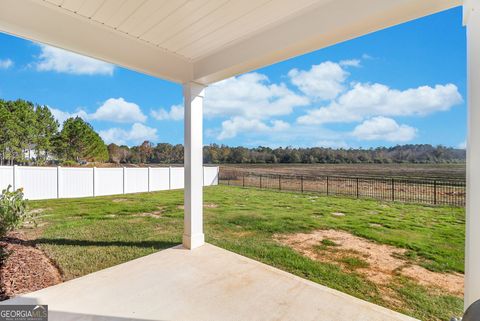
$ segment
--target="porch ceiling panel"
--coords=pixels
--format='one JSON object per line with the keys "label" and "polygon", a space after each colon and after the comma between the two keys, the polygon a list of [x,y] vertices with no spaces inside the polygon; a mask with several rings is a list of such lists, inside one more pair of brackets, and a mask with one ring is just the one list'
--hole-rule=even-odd
{"label": "porch ceiling panel", "polygon": [[252,70],[348,40],[373,32],[461,5],[461,0],[336,0],[322,3],[322,5],[311,6],[309,10],[300,14],[292,16],[287,20],[273,24],[266,28],[251,34],[248,38],[243,38],[194,62],[194,79],[199,82],[206,83],[212,83],[247,71]]}
{"label": "porch ceiling panel", "polygon": [[233,40],[242,38],[263,27],[286,18],[311,6],[328,2],[333,0],[244,0],[240,1],[234,0],[63,0],[43,0],[54,5],[118,31],[135,37],[140,40],[180,55],[189,60],[195,60],[229,43]]}
{"label": "porch ceiling panel", "polygon": [[206,84],[308,52],[371,32],[459,5],[462,0],[234,0],[4,0],[0,0],[0,31],[56,46],[152,75],[177,82],[196,81]]}

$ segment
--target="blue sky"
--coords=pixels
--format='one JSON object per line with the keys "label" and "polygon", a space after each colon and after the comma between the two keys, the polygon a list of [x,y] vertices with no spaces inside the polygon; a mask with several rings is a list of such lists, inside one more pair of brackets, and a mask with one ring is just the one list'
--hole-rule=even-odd
{"label": "blue sky", "polygon": [[[460,7],[368,35],[220,82],[207,88],[204,115],[204,144],[216,143],[237,146],[277,146],[371,147],[413,143],[439,144],[456,147],[464,146],[466,131],[466,40]],[[0,33],[0,99],[24,99],[49,106],[60,121],[72,115],[79,115],[91,123],[107,143],[134,145],[146,140],[157,142],[183,143],[183,115],[181,86],[122,68]]]}

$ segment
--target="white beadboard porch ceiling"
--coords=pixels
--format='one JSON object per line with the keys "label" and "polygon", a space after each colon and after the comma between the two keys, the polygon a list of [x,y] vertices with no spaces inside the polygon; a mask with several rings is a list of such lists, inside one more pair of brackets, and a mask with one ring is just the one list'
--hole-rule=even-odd
{"label": "white beadboard porch ceiling", "polygon": [[460,5],[462,0],[0,0],[0,31],[9,33],[69,50],[149,74],[177,82],[195,81],[206,84],[261,67],[390,26]]}
{"label": "white beadboard porch ceiling", "polygon": [[195,61],[203,57],[268,26],[306,10],[311,6],[328,2],[333,0],[217,0],[44,0],[85,18],[95,21],[115,30],[132,36],[140,40],[179,55],[188,60]]}

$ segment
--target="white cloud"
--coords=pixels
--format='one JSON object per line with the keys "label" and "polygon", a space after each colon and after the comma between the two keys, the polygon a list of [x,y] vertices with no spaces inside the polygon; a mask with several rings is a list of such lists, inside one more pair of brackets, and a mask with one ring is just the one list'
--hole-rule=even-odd
{"label": "white cloud", "polygon": [[68,118],[79,116],[85,120],[100,120],[121,123],[126,123],[145,122],[147,118],[142,112],[140,108],[137,104],[125,101],[122,97],[118,98],[111,98],[107,100],[93,113],[87,113],[85,110],[79,109],[75,112],[67,112],[55,108],[49,107],[54,117],[61,123],[62,123]]}
{"label": "white cloud", "polygon": [[[223,121],[221,130],[216,130],[218,139],[232,138],[243,132],[264,132],[268,129],[276,128],[274,124],[279,124],[274,121],[268,126],[268,120],[277,117],[291,114],[295,108],[309,105],[311,100],[335,98],[343,89],[343,84],[348,74],[338,63],[326,62],[319,65],[314,66],[308,71],[294,69],[289,72],[290,80],[305,94],[299,94],[288,88],[285,83],[271,83],[266,75],[254,72],[224,80],[209,86],[206,90],[204,106],[204,116],[209,117],[227,117],[230,119]],[[179,119],[183,109],[180,105],[170,107],[170,111],[164,109],[152,110],[150,114],[158,120]],[[360,64],[359,60],[346,60],[343,64],[351,66]]]}
{"label": "white cloud", "polygon": [[[146,140],[153,141],[158,140],[157,132],[156,128],[149,127],[140,123],[136,122],[127,130],[120,128],[112,128],[99,131],[99,134],[107,144],[111,143],[115,143],[120,145],[125,144],[139,144]],[[61,126],[66,119],[78,116],[87,121],[91,120],[95,114],[89,114],[82,110],[70,113],[56,108],[49,107],[52,114]]]}
{"label": "white cloud", "polygon": [[349,59],[347,60],[343,60],[339,62],[339,65],[345,67],[360,67],[361,65],[361,60],[359,59]]}
{"label": "white cloud", "polygon": [[[283,83],[272,83],[265,74],[254,72],[224,80],[207,87],[204,105],[204,116],[214,118],[223,118],[222,126],[212,129],[207,129],[207,135],[222,140],[231,139],[243,133],[246,142],[271,142],[279,146],[284,141],[294,145],[315,146],[315,145],[347,148],[354,131],[358,139],[366,140],[405,141],[413,139],[417,133],[416,129],[407,125],[398,124],[393,118],[400,116],[419,117],[442,111],[447,111],[464,100],[454,84],[440,84],[433,86],[423,86],[402,90],[394,89],[382,84],[358,83],[350,82],[348,68],[361,66],[362,61],[373,58],[364,54],[360,59],[351,59],[334,62],[329,61],[314,65],[308,70],[293,69],[287,74],[292,85]],[[183,107],[178,104],[166,109],[151,110],[150,115],[159,120],[179,120],[183,115]],[[275,120],[281,116],[291,115],[299,107],[306,107],[310,109],[293,124]],[[322,125],[328,123],[352,123],[352,128],[344,131],[330,130]]]}
{"label": "white cloud", "polygon": [[381,84],[369,84],[357,83],[348,91],[343,94],[328,106],[312,110],[297,119],[299,124],[305,124],[344,123],[362,121],[364,118],[374,116],[423,116],[440,111],[447,111],[453,106],[462,103],[462,98],[457,88],[454,84],[436,85],[435,87],[423,86],[402,91],[390,88]]}
{"label": "white cloud", "polygon": [[362,59],[365,60],[371,60],[375,58],[370,55],[365,53],[362,55]]}
{"label": "white cloud", "polygon": [[328,148],[343,148],[345,149],[349,147],[347,143],[343,140],[320,140],[314,145],[316,146]]}
{"label": "white cloud", "polygon": [[34,65],[38,71],[55,71],[60,73],[64,73],[78,75],[113,75],[114,69],[114,65],[88,57],[46,45],[41,44],[40,46],[41,52],[38,58]]}
{"label": "white cloud", "polygon": [[[352,138],[350,132],[335,131],[321,127],[316,127],[300,126],[296,124],[290,124],[286,123],[288,127],[283,128],[277,125],[277,130],[268,129],[267,131],[261,124],[260,127],[264,130],[257,132],[253,131],[247,132],[243,135],[241,140],[243,145],[252,147],[261,146],[277,147],[294,146],[307,148],[308,147],[318,147],[347,148],[351,146],[347,142],[347,140]],[[207,133],[208,137],[217,137],[219,132],[219,131]],[[268,122],[264,124],[268,127],[274,127],[272,126],[268,126]]]}
{"label": "white cloud", "polygon": [[284,121],[278,120],[271,121],[271,125],[270,126],[260,120],[256,119],[248,119],[241,117],[235,117],[233,118],[222,122],[222,128],[220,134],[216,137],[220,140],[228,139],[235,137],[238,133],[242,132],[246,132],[250,134],[267,133],[283,131],[289,129],[290,125]]}
{"label": "white cloud", "polygon": [[317,65],[313,65],[309,71],[294,69],[290,70],[288,74],[292,83],[300,89],[306,95],[315,99],[322,100],[328,100],[333,99],[344,90],[344,82],[348,76],[348,72],[344,70],[340,64],[329,61]]}
{"label": "white cloud", "polygon": [[138,105],[134,103],[125,101],[122,97],[118,98],[111,98],[105,101],[93,114],[89,114],[88,117],[89,119],[100,120],[122,123],[145,122],[147,118],[143,113]]}
{"label": "white cloud", "polygon": [[467,145],[467,144],[466,140],[458,144],[457,148],[462,149],[466,149]]}
{"label": "white cloud", "polygon": [[[225,139],[232,138],[243,132],[254,133],[264,133],[272,130],[276,132],[289,126],[287,123],[277,120],[267,121],[273,117],[291,114],[296,107],[305,106],[311,102],[307,97],[295,93],[287,87],[284,83],[274,84],[270,83],[268,77],[259,73],[249,73],[244,75],[227,79],[214,84],[207,88],[204,109],[204,113],[206,117],[230,117],[223,122],[221,129],[214,131],[218,139]],[[156,114],[161,118],[171,118],[174,111],[173,106],[169,113],[164,110]]]}
{"label": "white cloud", "polygon": [[131,128],[127,130],[120,128],[111,128],[107,130],[103,130],[98,133],[107,144],[114,143],[118,145],[133,144],[139,144],[146,140],[150,141],[154,141],[158,140],[157,132],[157,128],[148,127],[143,124],[139,123],[134,123]]}
{"label": "white cloud", "polygon": [[165,109],[161,108],[157,110],[152,110],[150,111],[150,115],[157,120],[182,120],[184,117],[184,107],[181,105],[172,105],[170,108],[170,112]]}
{"label": "white cloud", "polygon": [[251,119],[263,119],[283,115],[287,115],[291,113],[295,107],[309,105],[309,99],[303,96],[297,95],[284,84],[271,84],[265,75],[257,73],[249,73],[244,75],[227,79],[214,84],[207,88],[205,102],[204,113],[207,117],[230,116],[230,117],[239,116]]}
{"label": "white cloud", "polygon": [[8,59],[0,59],[0,69],[7,69],[13,66],[13,64],[14,64],[12,60],[7,58]]}
{"label": "white cloud", "polygon": [[406,142],[412,140],[416,135],[417,130],[414,128],[403,124],[399,125],[394,119],[379,116],[367,120],[356,126],[352,133],[352,135],[358,139],[365,140],[383,140],[393,142]]}
{"label": "white cloud", "polygon": [[86,120],[88,119],[88,116],[86,112],[82,110],[77,111],[72,113],[63,111],[59,109],[48,107],[50,110],[53,116],[59,123],[60,125],[64,124],[62,123],[69,118],[80,117]]}

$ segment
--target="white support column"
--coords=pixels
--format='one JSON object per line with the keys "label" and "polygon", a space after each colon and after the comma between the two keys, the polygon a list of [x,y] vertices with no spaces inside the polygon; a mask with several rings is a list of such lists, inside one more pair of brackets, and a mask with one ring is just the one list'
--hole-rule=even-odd
{"label": "white support column", "polygon": [[468,97],[468,127],[467,150],[467,191],[466,208],[467,212],[466,227],[465,279],[465,297],[464,302],[466,310],[473,302],[480,299],[480,184],[480,71],[480,0],[466,0],[464,4],[464,23],[467,27],[467,66],[468,89],[467,93]]}
{"label": "white support column", "polygon": [[203,110],[204,86],[196,83],[191,82],[184,84],[183,90],[185,107],[184,126],[184,168],[185,172],[184,179],[184,225],[183,244],[185,248],[193,249],[204,244],[203,223],[203,145],[202,141],[203,129]]}

